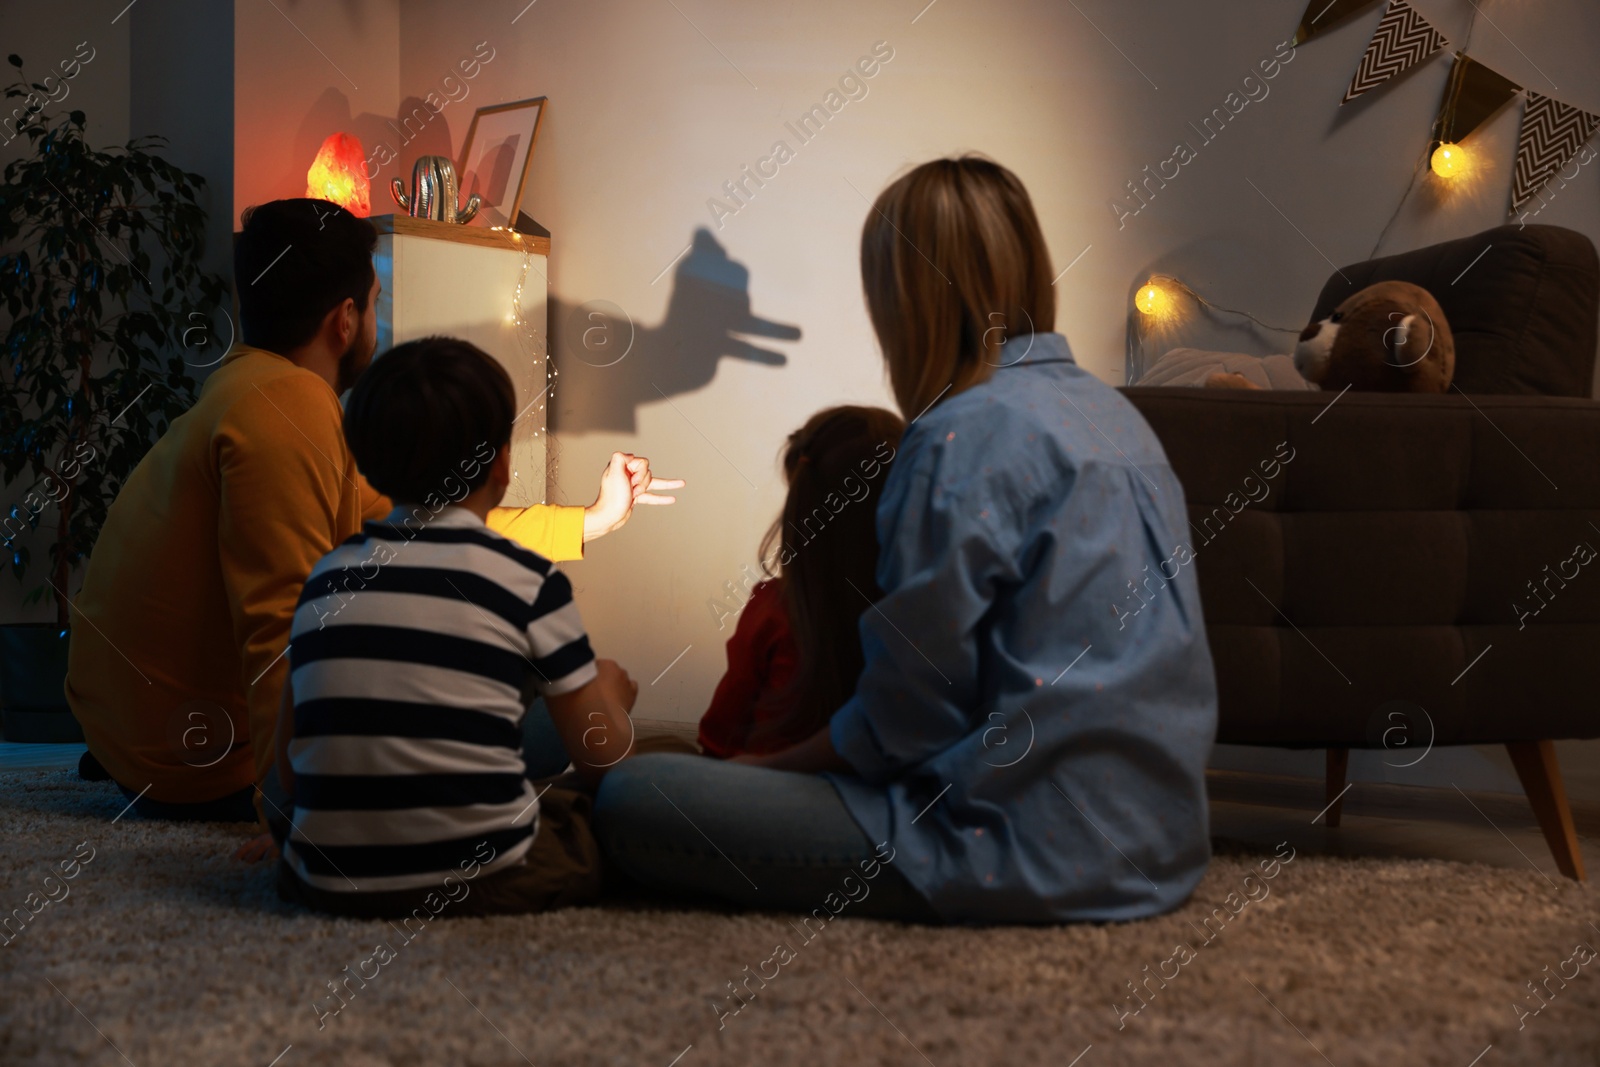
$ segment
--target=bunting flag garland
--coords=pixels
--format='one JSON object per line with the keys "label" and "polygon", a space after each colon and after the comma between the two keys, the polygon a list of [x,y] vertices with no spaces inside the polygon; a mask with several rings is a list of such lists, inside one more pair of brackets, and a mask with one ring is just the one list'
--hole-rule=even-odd
{"label": "bunting flag garland", "polygon": [[[1459,144],[1517,95],[1526,95],[1514,166],[1511,209],[1513,215],[1579,153],[1600,128],[1600,113],[1591,113],[1519,85],[1465,53],[1453,52],[1453,63],[1430,135],[1429,156],[1442,144]],[[1379,86],[1430,57],[1449,44],[1446,38],[1411,6],[1410,0],[1390,0],[1340,105]],[[1376,2],[1372,0],[1310,0],[1292,41],[1296,46]]]}
{"label": "bunting flag garland", "polygon": [[1311,0],[1302,17],[1292,42],[1296,47],[1345,18],[1370,5],[1377,0]]}
{"label": "bunting flag garland", "polygon": [[1522,90],[1520,86],[1463,53],[1457,52],[1433,131],[1430,150],[1442,143],[1458,143],[1462,140]]}
{"label": "bunting flag garland", "polygon": [[1404,0],[1392,0],[1368,45],[1359,67],[1341,103],[1347,102],[1427,58],[1446,44],[1446,39]]}
{"label": "bunting flag garland", "polygon": [[1555,175],[1559,169],[1572,159],[1600,126],[1600,115],[1592,114],[1530,90],[1527,96],[1517,149],[1511,211],[1515,212]]}

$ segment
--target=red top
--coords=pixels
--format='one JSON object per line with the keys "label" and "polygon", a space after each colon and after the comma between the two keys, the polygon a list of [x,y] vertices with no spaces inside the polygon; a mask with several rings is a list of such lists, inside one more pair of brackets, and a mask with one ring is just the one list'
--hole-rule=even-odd
{"label": "red top", "polygon": [[755,726],[790,716],[796,708],[789,692],[798,670],[798,657],[778,580],[758,583],[741,612],[735,631],[727,643],[728,666],[700,723],[699,742],[707,754],[723,759],[746,753],[764,754],[785,749],[805,739],[778,731],[750,739]]}

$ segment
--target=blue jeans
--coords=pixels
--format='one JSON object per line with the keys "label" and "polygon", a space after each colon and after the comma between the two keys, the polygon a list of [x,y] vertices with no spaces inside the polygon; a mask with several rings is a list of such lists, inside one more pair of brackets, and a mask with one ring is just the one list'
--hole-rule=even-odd
{"label": "blue jeans", "polygon": [[523,718],[523,755],[526,767],[526,777],[535,781],[561,774],[571,761],[542,697],[534,699]]}
{"label": "blue jeans", "polygon": [[638,883],[675,895],[714,900],[763,910],[808,912],[824,920],[840,914],[938,923],[938,915],[885,858],[859,828],[829,781],[819,776],[777,771],[690,755],[644,754],[623,761],[605,775],[595,806],[595,832],[609,864]]}

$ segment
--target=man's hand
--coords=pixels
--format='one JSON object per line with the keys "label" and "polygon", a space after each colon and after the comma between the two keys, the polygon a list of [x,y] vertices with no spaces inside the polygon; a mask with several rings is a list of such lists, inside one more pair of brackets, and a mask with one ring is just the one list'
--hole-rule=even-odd
{"label": "man's hand", "polygon": [[597,500],[584,511],[583,536],[585,543],[617,530],[627,522],[635,505],[669,505],[675,502],[675,496],[661,495],[656,491],[683,488],[684,480],[656,478],[651,473],[647,457],[618,452],[613,454],[602,475]]}
{"label": "man's hand", "polygon": [[235,852],[234,859],[251,864],[255,864],[265,860],[277,860],[279,853],[271,833],[263,833],[249,840]]}

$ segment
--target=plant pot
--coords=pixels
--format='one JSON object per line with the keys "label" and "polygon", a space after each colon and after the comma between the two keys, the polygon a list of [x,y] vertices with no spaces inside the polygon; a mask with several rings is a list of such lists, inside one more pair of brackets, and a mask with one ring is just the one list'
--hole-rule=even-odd
{"label": "plant pot", "polygon": [[66,743],[84,741],[82,730],[66,703],[64,689],[68,658],[68,632],[55,624],[15,624],[0,626],[0,701],[3,705],[3,734],[7,742]]}

